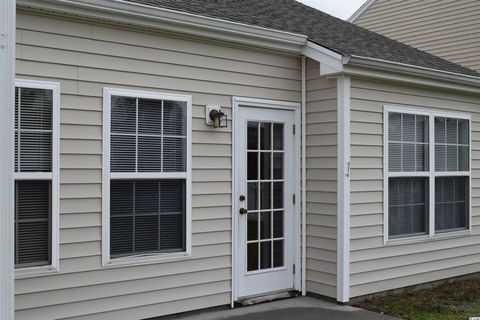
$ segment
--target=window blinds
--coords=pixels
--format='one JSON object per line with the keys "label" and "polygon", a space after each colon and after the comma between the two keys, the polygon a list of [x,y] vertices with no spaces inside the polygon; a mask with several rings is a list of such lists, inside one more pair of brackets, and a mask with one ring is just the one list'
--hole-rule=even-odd
{"label": "window blinds", "polygon": [[[110,253],[113,258],[118,257],[156,252],[182,251],[186,250],[186,220],[186,178],[178,179],[159,179],[157,174],[155,179],[112,179],[110,183]],[[112,96],[111,105],[111,173],[117,173],[186,173],[186,102],[116,96]]]}
{"label": "window blinds", "polygon": [[52,171],[52,148],[53,94],[52,90],[19,87],[15,88],[15,170],[16,174],[15,189],[15,263],[16,268],[44,265],[49,265],[51,258],[51,180],[29,180],[21,179],[24,173],[43,173]]}
{"label": "window blinds", "polygon": [[111,172],[185,172],[186,168],[186,113],[186,102],[180,102],[112,96],[111,125]]}

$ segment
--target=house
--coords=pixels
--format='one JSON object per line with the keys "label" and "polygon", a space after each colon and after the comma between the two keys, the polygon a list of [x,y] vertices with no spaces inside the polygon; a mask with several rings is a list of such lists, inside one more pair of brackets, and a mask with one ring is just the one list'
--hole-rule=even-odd
{"label": "house", "polygon": [[16,75],[9,80],[16,91],[11,103],[11,132],[14,179],[15,209],[15,319],[143,319],[235,303],[259,296],[295,291],[348,303],[349,299],[384,291],[474,273],[480,271],[480,151],[480,74],[474,71],[335,18],[291,0],[182,0],[71,0],[18,0],[16,19]]}
{"label": "house", "polygon": [[430,0],[420,1],[410,0],[406,1],[394,0],[369,0],[347,20],[357,25],[433,54],[477,71],[480,71],[480,36],[479,31],[480,3],[474,0],[450,1],[440,1]]}

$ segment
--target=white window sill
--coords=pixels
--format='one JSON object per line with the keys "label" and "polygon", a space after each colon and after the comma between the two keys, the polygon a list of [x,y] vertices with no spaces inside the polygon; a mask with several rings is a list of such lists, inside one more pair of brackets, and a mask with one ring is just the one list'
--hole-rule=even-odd
{"label": "white window sill", "polygon": [[139,255],[110,259],[103,262],[103,268],[110,268],[126,266],[133,266],[151,264],[178,261],[190,259],[192,257],[190,252],[187,251],[183,252],[167,253],[149,254]]}
{"label": "white window sill", "polygon": [[31,267],[15,269],[15,279],[29,278],[33,277],[42,276],[58,273],[59,272],[58,268],[52,265],[47,266]]}
{"label": "white window sill", "polygon": [[472,235],[471,228],[466,230],[455,231],[436,234],[432,236],[426,235],[409,237],[392,239],[388,239],[384,244],[386,246],[390,246],[410,244],[420,243],[452,238],[462,237]]}

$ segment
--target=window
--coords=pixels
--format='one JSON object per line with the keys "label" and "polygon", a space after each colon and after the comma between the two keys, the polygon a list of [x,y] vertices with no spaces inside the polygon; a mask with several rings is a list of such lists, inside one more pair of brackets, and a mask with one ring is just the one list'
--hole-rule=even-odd
{"label": "window", "polygon": [[119,261],[129,263],[136,260],[161,259],[188,255],[190,250],[190,142],[190,123],[191,97],[125,90],[105,89],[104,96],[105,101],[104,160],[104,239],[108,239],[104,248],[104,263],[111,264]]}
{"label": "window", "polygon": [[39,269],[56,270],[58,266],[57,248],[58,220],[58,124],[59,84],[21,80],[17,80],[15,91],[15,153],[14,157],[15,165],[14,180],[15,207],[14,216],[15,242],[14,252],[17,274],[28,273]]}
{"label": "window", "polygon": [[417,236],[427,236],[431,237],[437,234],[469,229],[470,211],[470,120],[469,116],[446,114],[390,108],[386,108],[385,117],[385,186],[389,188],[384,192],[385,202],[385,211],[388,217],[385,221],[385,240]]}

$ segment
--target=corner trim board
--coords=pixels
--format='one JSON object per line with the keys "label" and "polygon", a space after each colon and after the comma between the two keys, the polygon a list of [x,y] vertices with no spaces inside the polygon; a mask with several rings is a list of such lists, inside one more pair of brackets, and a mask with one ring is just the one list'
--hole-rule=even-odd
{"label": "corner trim board", "polygon": [[337,301],[344,303],[349,301],[350,254],[350,159],[350,90],[351,80],[349,76],[342,75],[337,78],[337,157],[337,248]]}
{"label": "corner trim board", "polygon": [[14,220],[12,215],[14,204],[14,191],[12,185],[13,181],[14,161],[13,157],[14,147],[13,141],[14,123],[14,114],[13,110],[14,100],[15,72],[15,57],[16,17],[15,13],[16,5],[15,0],[5,0],[0,2],[0,89],[2,93],[0,96],[0,257],[0,319],[9,320],[14,320]]}

